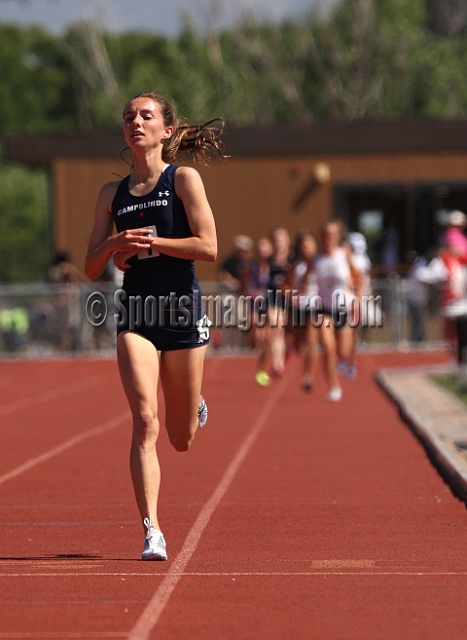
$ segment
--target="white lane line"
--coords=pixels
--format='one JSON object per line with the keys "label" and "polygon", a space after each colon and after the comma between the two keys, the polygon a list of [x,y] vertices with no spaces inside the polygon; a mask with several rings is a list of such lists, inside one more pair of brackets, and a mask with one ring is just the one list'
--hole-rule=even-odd
{"label": "white lane line", "polygon": [[30,522],[2,522],[2,527],[7,526],[11,526],[44,527],[51,526],[55,527],[60,526],[70,526],[97,525],[101,526],[108,525],[130,525],[139,524],[141,520],[130,520],[120,521],[116,520],[100,521],[70,521],[68,522],[64,521]]}
{"label": "white lane line", "polygon": [[205,504],[188,534],[183,546],[162,582],[154,594],[148,605],[128,635],[128,640],[147,640],[151,631],[156,624],[184,572],[184,570],[195,551],[202,535],[212,515],[230,486],[243,462],[253,446],[277,402],[284,392],[291,377],[282,380],[275,393],[271,395],[262,412],[241,444],[238,450],[213,493]]}
{"label": "white lane line", "polygon": [[123,632],[0,632],[0,638],[56,638],[60,639],[71,638],[111,638],[126,637],[127,634]]}
{"label": "white lane line", "polygon": [[[171,573],[170,576],[183,577],[302,577],[337,576],[343,577],[348,576],[396,576],[421,577],[425,576],[430,577],[447,577],[451,576],[456,577],[467,576],[467,571],[461,572],[447,572],[397,571],[393,572],[389,571],[321,571],[299,572],[195,572]],[[152,577],[159,576],[164,578],[169,576],[165,573],[149,572],[41,572],[19,573],[5,573],[0,573],[0,577],[104,577]]]}
{"label": "white lane line", "polygon": [[34,509],[38,510],[41,509],[45,509],[49,511],[53,509],[57,509],[61,510],[66,509],[72,509],[76,510],[79,509],[94,510],[111,509],[129,507],[133,507],[133,503],[126,503],[116,502],[118,503],[96,504],[58,504],[54,503],[48,504],[29,504],[25,503],[21,504],[0,504],[0,509],[19,510],[25,510],[30,511]]}
{"label": "white lane line", "polygon": [[35,395],[19,399],[6,405],[0,407],[0,416],[31,405],[34,405],[61,397],[66,394],[79,391],[103,382],[102,376],[94,376],[85,380],[84,380],[47,391],[39,393]]}
{"label": "white lane line", "polygon": [[42,454],[31,459],[8,472],[0,476],[0,485],[12,479],[17,477],[25,472],[38,465],[86,440],[111,430],[117,427],[130,418],[130,414],[128,410],[113,418],[109,421],[98,427],[93,428],[79,434],[57,446],[50,449]]}

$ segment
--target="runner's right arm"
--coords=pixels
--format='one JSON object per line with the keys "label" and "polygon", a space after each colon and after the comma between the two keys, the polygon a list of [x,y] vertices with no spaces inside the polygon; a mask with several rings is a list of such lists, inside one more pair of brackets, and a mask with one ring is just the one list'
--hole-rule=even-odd
{"label": "runner's right arm", "polygon": [[151,231],[145,228],[125,230],[112,236],[113,222],[111,207],[119,182],[110,182],[102,187],[96,202],[94,224],[89,241],[88,250],[85,261],[85,273],[91,280],[100,276],[105,269],[110,258],[116,253],[125,254],[127,259],[129,255],[148,248]]}

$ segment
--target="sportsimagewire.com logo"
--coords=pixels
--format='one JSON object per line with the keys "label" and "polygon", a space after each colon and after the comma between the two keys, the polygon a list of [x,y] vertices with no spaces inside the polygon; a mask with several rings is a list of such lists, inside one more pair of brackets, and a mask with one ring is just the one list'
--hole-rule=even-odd
{"label": "sportsimagewire.com logo", "polygon": [[[151,328],[156,326],[185,328],[199,324],[198,314],[194,314],[193,309],[199,309],[200,302],[210,320],[210,326],[217,328],[236,328],[243,332],[248,332],[254,327],[264,327],[268,322],[272,326],[290,326],[295,327],[306,326],[308,321],[318,328],[331,320],[338,326],[379,328],[383,326],[382,296],[364,295],[361,299],[337,289],[333,295],[331,309],[324,309],[321,297],[317,295],[304,299],[297,290],[268,290],[266,295],[249,296],[239,295],[202,295],[195,291],[192,298],[186,295],[178,296],[174,291],[167,296],[149,296],[129,295],[122,289],[117,289],[113,296],[113,320],[116,327],[124,326],[131,331],[143,327]],[[85,304],[85,314],[90,324],[95,327],[102,326],[109,318],[109,300],[102,292],[94,291],[88,297]]]}

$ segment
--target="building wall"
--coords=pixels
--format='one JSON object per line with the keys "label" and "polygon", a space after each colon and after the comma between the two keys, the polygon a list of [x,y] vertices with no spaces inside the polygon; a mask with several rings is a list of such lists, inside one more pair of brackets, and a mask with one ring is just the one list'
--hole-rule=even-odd
{"label": "building wall", "polygon": [[[213,161],[209,167],[199,167],[216,221],[219,240],[219,259],[217,263],[197,263],[197,270],[200,280],[215,280],[219,261],[230,251],[233,235],[244,233],[255,239],[269,232],[272,227],[278,225],[286,227],[292,235],[305,227],[317,232],[322,221],[334,215],[333,187],[350,183],[363,184],[397,182],[411,185],[418,181],[467,181],[467,152],[439,153],[423,153],[348,155],[229,158],[226,162]],[[127,166],[120,159],[75,159],[59,158],[53,164],[54,215],[55,225],[55,245],[57,250],[69,252],[73,262],[82,270],[89,237],[93,222],[94,205],[100,188],[104,183],[127,175]],[[314,176],[316,167],[320,163],[328,164],[331,180],[320,185]],[[411,238],[415,231],[412,227],[406,233]],[[414,226],[408,214],[406,224]]]}

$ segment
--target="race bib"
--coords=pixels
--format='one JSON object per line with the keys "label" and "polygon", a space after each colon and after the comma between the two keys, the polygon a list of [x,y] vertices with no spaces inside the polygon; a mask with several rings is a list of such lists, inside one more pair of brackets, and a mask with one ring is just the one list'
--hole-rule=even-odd
{"label": "race bib", "polygon": [[[160,255],[160,253],[151,249],[144,249],[140,251],[139,251],[137,255],[139,260],[143,259],[147,259],[156,257]],[[144,227],[142,228],[151,229],[153,237],[157,237],[157,230],[155,225],[149,225],[151,226]]]}

